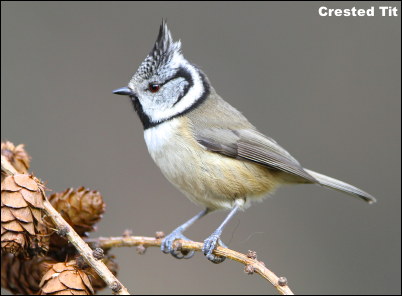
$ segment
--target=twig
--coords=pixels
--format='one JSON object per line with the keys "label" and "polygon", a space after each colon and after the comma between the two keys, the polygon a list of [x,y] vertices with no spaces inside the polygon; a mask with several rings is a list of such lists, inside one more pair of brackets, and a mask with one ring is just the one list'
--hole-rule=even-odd
{"label": "twig", "polygon": [[[51,219],[58,229],[62,229],[66,232],[66,236],[70,243],[74,245],[74,246],[80,254],[86,261],[97,273],[114,292],[115,294],[120,295],[130,295],[127,289],[118,280],[111,272],[104,263],[95,259],[92,253],[92,250],[73,229],[62,217],[53,207],[45,195],[44,205],[44,209],[46,213]],[[8,174],[13,175],[18,173],[8,160],[2,154],[1,159],[1,170]]]}
{"label": "twig", "polygon": [[[252,258],[246,255],[224,247],[218,246],[213,253],[219,256],[223,256],[227,258],[241,263],[247,266],[251,272],[255,272],[267,280],[283,295],[294,295],[290,288],[288,286],[285,278],[276,276],[273,272],[266,268],[264,263]],[[163,239],[150,237],[132,236],[125,236],[121,237],[102,237],[91,239],[86,239],[85,241],[105,249],[109,249],[115,247],[131,247],[135,246],[150,247],[160,247],[162,240]],[[174,249],[201,251],[203,244],[199,242],[195,242],[182,240],[176,240],[173,244]]]}
{"label": "twig", "polygon": [[[104,264],[94,258],[92,249],[86,243],[94,244],[104,249],[109,249],[113,247],[126,247],[141,246],[142,248],[151,247],[160,247],[162,240],[161,238],[135,236],[131,236],[88,239],[84,241],[53,207],[45,196],[44,206],[46,214],[49,216],[58,229],[62,229],[68,239],[74,246],[80,254],[114,292],[119,295],[129,295],[128,291],[117,279]],[[213,253],[241,263],[246,266],[245,271],[250,274],[255,272],[271,283],[282,295],[293,295],[293,293],[287,284],[286,278],[277,276],[265,266],[263,262],[257,260],[254,256],[246,255],[224,247],[218,246]],[[181,240],[177,240],[173,243],[173,247],[178,250],[185,250],[202,251],[203,243]],[[2,172],[12,175],[18,173],[6,158],[2,154],[1,159],[1,168]]]}

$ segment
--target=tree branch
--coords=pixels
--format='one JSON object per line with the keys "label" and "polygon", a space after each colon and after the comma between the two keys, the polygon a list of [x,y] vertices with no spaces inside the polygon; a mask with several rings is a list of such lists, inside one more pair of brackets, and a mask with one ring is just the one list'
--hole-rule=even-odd
{"label": "tree branch", "polygon": [[[137,246],[141,247],[142,252],[148,247],[160,247],[162,240],[159,234],[157,238],[136,236],[111,237],[107,238],[103,237],[83,240],[52,206],[45,195],[44,210],[54,223],[58,230],[63,230],[70,243],[74,245],[78,252],[116,294],[123,295],[129,295],[128,291],[109,270],[104,263],[94,258],[92,249],[86,243],[94,244],[95,247],[100,247],[104,249],[109,249],[115,247],[130,247]],[[293,293],[287,284],[286,278],[277,276],[265,266],[263,262],[257,260],[255,252],[249,251],[249,254],[243,254],[230,249],[219,246],[212,252],[218,256],[222,256],[241,263],[245,265],[245,272],[249,274],[257,273],[272,284],[278,290],[280,294],[287,295],[293,295]],[[201,251],[204,243],[181,240],[176,240],[173,244],[174,249],[178,251]],[[2,154],[1,159],[1,170],[6,174],[13,175],[18,173],[8,160]]]}
{"label": "tree branch", "polygon": [[[86,261],[97,273],[114,292],[115,294],[122,295],[130,295],[127,289],[121,283],[111,272],[106,266],[103,262],[99,261],[94,258],[92,250],[73,229],[52,206],[45,195],[44,205],[44,209],[47,215],[50,217],[57,229],[62,229],[66,232],[66,236],[70,243],[73,244],[79,253]],[[18,173],[8,160],[2,154],[1,159],[1,170],[8,174],[13,175]]]}
{"label": "tree branch", "polygon": [[[249,256],[224,247],[218,246],[213,253],[219,256],[223,256],[227,258],[241,263],[247,266],[246,267],[245,272],[250,273],[255,272],[271,283],[282,295],[294,295],[293,293],[287,284],[286,278],[277,276],[265,266],[264,262],[258,261],[255,257],[257,256]],[[162,240],[161,238],[134,236],[125,236],[121,237],[102,237],[91,239],[86,239],[85,241],[105,249],[109,249],[115,247],[126,247],[141,246],[145,248],[148,247],[160,247]],[[186,250],[201,251],[203,244],[199,242],[195,242],[182,240],[177,240],[173,243],[173,247],[177,250]]]}

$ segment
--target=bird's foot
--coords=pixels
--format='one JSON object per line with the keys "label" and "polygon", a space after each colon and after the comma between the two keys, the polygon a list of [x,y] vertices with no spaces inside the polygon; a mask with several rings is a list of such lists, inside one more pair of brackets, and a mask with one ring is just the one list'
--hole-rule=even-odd
{"label": "bird's foot", "polygon": [[161,247],[161,251],[165,253],[169,253],[174,257],[178,259],[189,259],[194,256],[195,251],[193,250],[187,250],[179,248],[174,248],[173,245],[174,241],[179,239],[184,240],[191,241],[186,237],[184,236],[180,230],[176,229],[162,240]]}
{"label": "bird's foot", "polygon": [[222,256],[218,256],[212,253],[216,248],[219,245],[226,247],[220,239],[221,232],[213,232],[208,238],[204,240],[204,245],[202,250],[204,254],[207,258],[210,261],[216,264],[222,263],[222,262],[227,258]]}

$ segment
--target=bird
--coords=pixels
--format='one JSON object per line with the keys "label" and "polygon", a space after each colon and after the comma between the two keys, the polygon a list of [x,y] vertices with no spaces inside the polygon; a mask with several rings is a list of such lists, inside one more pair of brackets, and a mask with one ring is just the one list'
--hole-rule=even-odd
{"label": "bird", "polygon": [[151,50],[130,80],[127,86],[114,90],[114,94],[128,96],[143,125],[145,142],[150,155],[165,177],[190,200],[203,208],[203,210],[167,235],[161,243],[161,250],[179,259],[192,257],[194,252],[180,252],[172,246],[176,239],[190,240],[182,234],[192,224],[209,213],[218,210],[229,211],[228,215],[215,231],[204,240],[202,252],[212,263],[222,263],[225,258],[212,254],[217,246],[227,247],[220,238],[224,228],[230,220],[238,211],[247,209],[252,202],[261,200],[283,184],[315,184],[345,193],[371,203],[377,201],[372,195],[352,185],[305,168],[288,152],[273,139],[259,132],[243,114],[218,95],[205,73],[197,66],[184,57],[181,48],[181,40],[175,42],[165,20],[162,20],[157,38]]}

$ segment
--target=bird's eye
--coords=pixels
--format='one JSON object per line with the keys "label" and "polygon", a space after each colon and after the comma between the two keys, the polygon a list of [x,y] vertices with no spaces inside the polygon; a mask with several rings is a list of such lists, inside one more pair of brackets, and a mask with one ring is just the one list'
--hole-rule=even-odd
{"label": "bird's eye", "polygon": [[153,93],[155,93],[159,91],[160,87],[160,85],[155,83],[150,83],[148,87],[148,90]]}

